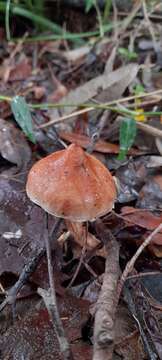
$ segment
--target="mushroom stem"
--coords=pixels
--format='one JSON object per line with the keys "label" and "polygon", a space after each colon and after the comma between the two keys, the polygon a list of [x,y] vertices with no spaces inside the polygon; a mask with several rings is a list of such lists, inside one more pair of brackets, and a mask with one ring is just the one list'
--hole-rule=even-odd
{"label": "mushroom stem", "polygon": [[51,248],[49,239],[48,228],[48,215],[46,212],[46,221],[45,238],[45,242],[47,257],[48,268],[49,280],[50,290],[51,294],[52,306],[53,306],[52,313],[54,320],[53,322],[55,327],[56,332],[60,347],[60,350],[63,356],[63,360],[73,360],[73,355],[71,351],[69,343],[65,335],[64,329],[60,317],[57,304],[55,286],[52,263],[51,250]]}
{"label": "mushroom stem", "polygon": [[76,242],[79,246],[84,246],[86,241],[87,235],[87,226],[83,226],[83,222],[78,222],[72,221],[65,219],[65,222],[68,229],[73,236]]}
{"label": "mushroom stem", "polygon": [[78,245],[83,247],[82,248],[80,259],[78,265],[74,274],[68,286],[69,289],[73,284],[78,274],[82,264],[86,250],[87,244],[88,225],[88,222],[86,222],[86,227],[85,225],[84,227],[82,222],[74,222],[67,220],[66,219],[66,224],[68,229],[74,237],[74,238]]}

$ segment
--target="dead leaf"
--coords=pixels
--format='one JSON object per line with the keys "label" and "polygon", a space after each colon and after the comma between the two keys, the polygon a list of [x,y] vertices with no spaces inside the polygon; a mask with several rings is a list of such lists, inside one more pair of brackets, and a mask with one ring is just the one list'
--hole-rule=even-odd
{"label": "dead leaf", "polygon": [[115,352],[122,357],[123,360],[144,360],[145,356],[143,352],[142,344],[140,342],[140,336],[138,330],[136,330],[136,328],[132,318],[127,308],[123,305],[119,305],[119,306],[116,317],[115,326]]}
{"label": "dead leaf", "polygon": [[119,180],[120,186],[120,191],[118,197],[118,201],[121,203],[125,203],[133,200],[138,199],[139,193],[140,190],[147,180],[149,176],[152,172],[152,167],[150,166],[152,162],[150,162],[150,157],[148,156],[142,156],[140,157],[135,159],[131,159],[131,158],[125,163],[117,169],[115,176]]}
{"label": "dead leaf", "polygon": [[[106,101],[106,102],[114,100],[119,98],[128,86],[134,79],[137,74],[139,68],[137,64],[130,64],[119,68],[115,70],[110,73],[105,72],[101,75],[97,77],[92,79],[83,85],[80,86],[74,90],[70,91],[68,95],[63,98],[60,102],[60,104],[65,104],[69,105],[71,104],[75,105],[71,107],[69,106],[59,110],[50,110],[49,113],[50,117],[57,119],[61,116],[67,115],[76,110],[79,105],[86,102],[95,97],[97,97],[97,101],[101,101],[102,96],[102,101]],[[105,100],[103,100],[103,95],[104,97]],[[100,95],[97,94],[100,92]]]}
{"label": "dead leaf", "polygon": [[137,207],[144,208],[154,211],[155,210],[162,210],[162,175],[157,175],[149,178],[149,179],[143,187],[139,193],[139,195],[137,203]]}
{"label": "dead leaf", "polygon": [[28,59],[25,58],[25,59],[19,62],[10,72],[10,74],[8,80],[11,81],[15,81],[26,80],[31,74],[32,69]]}
{"label": "dead leaf", "polygon": [[72,50],[62,51],[61,53],[67,61],[75,62],[82,58],[86,55],[88,55],[91,49],[91,46],[83,46]]}
{"label": "dead leaf", "polygon": [[160,240],[159,242],[158,240],[158,245],[156,244],[150,244],[149,246],[149,250],[152,254],[152,255],[157,257],[158,258],[162,258],[162,245],[159,245]]}
{"label": "dead leaf", "polygon": [[124,220],[129,222],[130,223],[141,227],[148,230],[153,230],[162,223],[162,216],[160,213],[159,215],[149,212],[151,211],[138,209],[131,207],[124,207],[123,206],[121,215]]}
{"label": "dead leaf", "polygon": [[1,119],[0,120],[0,152],[3,158],[14,164],[16,164],[19,170],[23,168],[25,169],[27,165],[31,159],[31,151],[23,133],[12,124],[5,120]]}
{"label": "dead leaf", "polygon": [[37,206],[33,206],[26,196],[25,192],[24,183],[16,175],[10,178],[5,176],[1,172],[0,181],[0,206],[1,210],[0,223],[0,245],[1,249],[0,254],[0,275],[5,272],[10,272],[17,275],[21,272],[22,268],[31,255],[36,255],[38,250],[44,247],[44,241],[42,236],[43,232],[43,227],[44,211]]}
{"label": "dead leaf", "polygon": [[[59,134],[62,139],[67,141],[71,143],[75,143],[80,146],[86,149],[91,143],[90,140],[91,139],[87,136],[82,134],[71,132],[59,131]],[[94,149],[95,151],[103,153],[109,153],[118,154],[119,152],[119,146],[103,140],[100,140],[95,144]],[[135,149],[131,149],[129,152],[129,154],[136,154],[136,155],[140,153],[139,151]]]}
{"label": "dead leaf", "polygon": [[3,75],[3,80],[6,84],[9,81],[15,81],[26,80],[31,74],[32,69],[30,64],[28,58],[25,58],[16,64],[14,64],[10,63],[8,59],[5,60],[2,67],[1,68],[1,78]]}
{"label": "dead leaf", "polygon": [[[14,323],[0,339],[1,355],[3,359],[13,360],[14,359],[22,359],[22,357],[26,360],[30,359],[53,360],[61,360],[62,358],[59,351],[58,341],[50,320],[46,309],[42,305],[29,311],[23,319],[21,319]],[[58,297],[58,302],[65,330],[69,339],[72,343],[72,349],[74,356],[79,360],[90,360],[92,356],[92,347],[81,340],[81,330],[82,322],[86,317],[88,310],[89,302],[81,299],[76,299],[71,296]]]}

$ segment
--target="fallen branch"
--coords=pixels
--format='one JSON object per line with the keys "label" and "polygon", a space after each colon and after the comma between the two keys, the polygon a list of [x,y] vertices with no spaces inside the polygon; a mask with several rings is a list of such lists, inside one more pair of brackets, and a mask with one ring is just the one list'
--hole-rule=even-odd
{"label": "fallen branch", "polygon": [[96,309],[94,329],[94,349],[93,360],[108,360],[112,359],[112,356],[114,344],[114,324],[116,309],[116,300],[117,284],[120,272],[119,265],[119,245],[117,241],[113,238],[108,240],[107,250],[108,254],[106,261],[105,272],[102,286],[100,294],[97,302]]}
{"label": "fallen branch", "polygon": [[160,224],[145,240],[137,250],[135,254],[127,264],[117,286],[117,283],[119,275],[119,263],[118,259],[119,255],[119,246],[115,239],[109,242],[108,252],[108,256],[106,261],[106,265],[103,283],[97,304],[95,319],[94,332],[94,351],[93,360],[111,360],[113,351],[114,341],[114,323],[116,310],[121,293],[125,282],[128,276],[133,269],[136,261],[142,252],[149,244],[157,233],[162,230],[162,224]]}

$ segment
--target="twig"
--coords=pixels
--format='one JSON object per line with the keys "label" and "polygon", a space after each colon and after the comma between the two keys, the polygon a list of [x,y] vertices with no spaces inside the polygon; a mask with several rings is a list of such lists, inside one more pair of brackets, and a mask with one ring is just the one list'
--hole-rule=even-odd
{"label": "twig", "polygon": [[[112,0],[113,14],[113,20],[115,24],[118,20],[118,12],[116,4],[116,0]],[[119,29],[115,28],[114,29],[113,34],[114,42],[118,42],[119,33]]]}
{"label": "twig", "polygon": [[11,305],[14,310],[13,317],[15,318],[16,316],[15,311],[15,307],[16,299],[17,295],[23,286],[28,280],[31,275],[35,270],[41,258],[44,254],[45,253],[45,249],[43,248],[39,250],[38,254],[31,259],[30,260],[24,267],[16,283],[7,291],[5,300],[1,303],[0,308],[0,312],[4,309],[6,305]]}
{"label": "twig", "polygon": [[[133,286],[131,292],[129,288],[125,287],[124,290],[124,298],[128,305],[129,310],[131,313],[134,319],[135,320],[139,330],[143,344],[145,353],[146,353],[148,359],[153,360],[157,360],[156,350],[149,333],[147,330],[146,324],[144,324],[144,320],[146,312],[146,307],[147,301],[146,297],[145,300],[142,295],[142,288],[137,285],[137,287]],[[139,305],[140,302],[140,307]]]}
{"label": "twig", "polygon": [[53,326],[55,329],[59,343],[60,347],[60,350],[64,360],[73,360],[73,356],[70,347],[69,343],[65,335],[64,329],[60,317],[57,305],[56,294],[54,280],[52,262],[51,254],[51,250],[48,231],[48,215],[46,212],[46,227],[44,237],[45,235],[45,242],[47,255],[48,271],[49,276],[50,294],[45,290],[41,289],[39,289],[38,293],[42,296],[45,303],[49,312],[49,314],[51,318]]}
{"label": "twig", "polygon": [[[84,109],[79,110],[71,113],[72,114],[65,115],[59,118],[51,120],[50,121],[38,126],[37,128],[45,128],[54,124],[70,119],[74,117],[85,113],[88,112],[96,110],[96,108],[103,109],[108,109],[108,107],[113,105],[117,105],[121,103],[129,101],[140,98],[144,98],[148,96],[153,96],[162,93],[162,89],[158,89],[158,90],[147,93],[135,95],[127,97],[114,100],[104,104],[100,104],[98,105],[94,104],[93,106],[90,106],[83,104],[78,105],[78,107],[84,105]],[[57,105],[52,107],[55,107],[60,106],[59,104],[55,104]],[[76,108],[76,103],[75,105],[70,104],[69,106],[75,106]],[[36,106],[29,105],[33,108],[36,108]],[[62,104],[62,108],[64,106],[65,108],[66,104]]]}
{"label": "twig", "polygon": [[151,22],[149,18],[149,15],[147,11],[146,1],[144,0],[142,0],[142,4],[144,16],[147,26],[147,28],[149,31],[153,42],[153,46],[156,53],[157,53],[158,49],[158,48],[155,35],[154,32]]}
{"label": "twig", "polygon": [[108,360],[112,359],[112,356],[114,344],[114,324],[116,309],[116,294],[117,284],[119,276],[119,245],[117,241],[113,238],[114,239],[109,239],[107,247],[108,255],[106,260],[106,264],[103,282],[100,294],[97,302],[96,309],[94,329],[94,349],[93,360]]}
{"label": "twig", "polygon": [[136,279],[138,279],[149,276],[149,277],[152,276],[161,275],[162,273],[161,271],[147,271],[149,272],[145,272],[141,273],[143,272],[137,274],[128,276],[126,280],[130,280],[138,278]]}
{"label": "twig", "polygon": [[74,282],[77,277],[80,270],[82,263],[83,265],[83,261],[86,251],[86,244],[84,244],[82,249],[81,254],[78,265],[74,274],[69,284],[68,285],[67,289],[68,287],[68,289],[71,288]]}
{"label": "twig", "polygon": [[123,272],[119,282],[118,284],[118,288],[117,301],[119,300],[121,292],[123,288],[125,282],[128,276],[133,269],[136,261],[145,248],[149,245],[155,235],[162,230],[162,224],[160,224],[145,240],[140,246],[137,250],[133,257],[131,259],[127,264]]}
{"label": "twig", "polygon": [[125,32],[127,28],[131,23],[136,16],[141,7],[141,1],[136,1],[136,2],[132,10],[128,16],[124,20],[121,26],[121,31],[124,32]]}
{"label": "twig", "polygon": [[[16,282],[5,294],[6,296],[5,300],[0,304],[0,313],[7,305],[11,305],[13,310],[13,318],[17,317],[16,316],[15,308],[16,300],[17,296],[21,289],[28,280],[37,267],[39,263],[41,258],[44,256],[45,252],[45,248],[40,248],[37,254],[30,259],[28,263],[24,266],[18,280]],[[61,220],[59,218],[54,224],[50,232],[50,238],[52,238],[53,232],[56,235],[58,231],[60,224]]]}
{"label": "twig", "polygon": [[162,138],[162,130],[159,129],[149,125],[141,122],[137,122],[137,127],[142,130],[148,134],[153,135],[151,136]]}

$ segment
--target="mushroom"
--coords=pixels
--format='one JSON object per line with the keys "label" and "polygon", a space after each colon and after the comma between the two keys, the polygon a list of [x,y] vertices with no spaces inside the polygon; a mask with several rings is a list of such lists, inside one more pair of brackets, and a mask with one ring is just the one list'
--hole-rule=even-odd
{"label": "mushroom", "polygon": [[79,146],[75,144],[71,144],[70,146],[63,150],[54,153],[38,161],[32,168],[29,173],[26,188],[27,194],[30,199],[50,214],[69,220],[71,222],[79,222],[92,221],[112,210],[116,196],[116,188],[114,180],[108,169],[98,160],[93,156],[88,154]]}
{"label": "mushroom", "polygon": [[108,212],[112,210],[116,196],[116,188],[114,180],[108,169],[98,160],[93,156],[88,154],[79,146],[75,144],[72,144],[65,149],[54,153],[38,161],[32,168],[29,173],[27,181],[26,189],[28,197],[36,204],[43,208],[48,213],[58,217],[64,218],[68,226],[79,243],[81,235],[85,237],[86,232],[81,230],[83,222],[94,221],[95,219],[104,215]]}
{"label": "mushroom", "polygon": [[75,144],[71,144],[70,146],[63,150],[55,152],[37,162],[30,171],[28,177],[26,189],[28,197],[35,203],[44,209],[48,213],[58,217],[64,218],[69,229],[78,243],[81,244],[81,238],[85,237],[86,232],[83,229],[82,224],[83,222],[92,221],[112,210],[116,196],[116,187],[114,179],[108,169],[98,160],[93,156],[88,154],[79,146]]}

